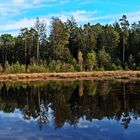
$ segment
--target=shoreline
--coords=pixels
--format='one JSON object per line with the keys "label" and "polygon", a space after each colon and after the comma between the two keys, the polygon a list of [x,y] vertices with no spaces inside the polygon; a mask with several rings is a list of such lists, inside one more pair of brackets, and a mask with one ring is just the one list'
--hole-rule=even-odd
{"label": "shoreline", "polygon": [[75,72],[57,73],[27,73],[9,74],[0,74],[0,82],[11,81],[43,81],[47,81],[64,80],[68,81],[71,80],[104,80],[140,80],[140,71],[96,71],[92,72]]}

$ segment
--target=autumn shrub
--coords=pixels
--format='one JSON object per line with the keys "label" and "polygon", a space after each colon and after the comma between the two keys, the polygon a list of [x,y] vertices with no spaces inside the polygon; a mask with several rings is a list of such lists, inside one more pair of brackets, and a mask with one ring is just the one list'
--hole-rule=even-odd
{"label": "autumn shrub", "polygon": [[125,66],[125,70],[130,70],[127,64]]}
{"label": "autumn shrub", "polygon": [[0,64],[0,73],[2,73],[3,72],[3,68]]}
{"label": "autumn shrub", "polygon": [[110,69],[110,62],[111,58],[109,54],[104,50],[106,49],[101,49],[98,53],[98,59],[99,67],[104,68],[106,70]]}
{"label": "autumn shrub", "polygon": [[60,67],[60,72],[74,72],[75,70],[73,66],[74,65],[72,65],[65,63],[63,64],[61,64]]}
{"label": "autumn shrub", "polygon": [[62,61],[54,61],[53,59],[53,61],[49,63],[48,68],[50,72],[74,72],[75,70],[74,66],[70,64],[61,62]]}
{"label": "autumn shrub", "polygon": [[87,70],[90,71],[95,70],[97,67],[96,54],[93,50],[92,52],[87,54],[86,67]]}
{"label": "autumn shrub", "polygon": [[98,66],[97,71],[105,71],[105,68],[103,67],[99,67]]}
{"label": "autumn shrub", "polygon": [[28,66],[28,72],[31,73],[41,73],[42,72],[43,73],[44,71],[44,73],[49,71],[48,70],[45,66],[41,65],[32,65]]}
{"label": "autumn shrub", "polygon": [[123,69],[120,65],[118,66],[113,63],[112,66],[112,70],[122,70]]}
{"label": "autumn shrub", "polygon": [[60,71],[60,67],[61,63],[60,61],[56,61],[54,60],[50,62],[48,66],[49,71],[52,72],[59,72]]}
{"label": "autumn shrub", "polygon": [[21,64],[19,64],[18,60],[16,63],[11,65],[9,64],[8,63],[7,61],[6,63],[6,67],[5,65],[4,73],[24,73],[25,71],[25,65]]}

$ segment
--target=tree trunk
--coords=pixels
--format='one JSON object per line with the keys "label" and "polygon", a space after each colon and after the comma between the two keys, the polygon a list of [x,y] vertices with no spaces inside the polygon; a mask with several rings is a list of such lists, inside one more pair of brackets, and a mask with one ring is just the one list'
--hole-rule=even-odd
{"label": "tree trunk", "polygon": [[39,38],[38,36],[37,45],[37,65],[39,62],[39,54],[40,56],[39,51]]}
{"label": "tree trunk", "polygon": [[124,30],[123,33],[123,69],[125,69],[125,39]]}

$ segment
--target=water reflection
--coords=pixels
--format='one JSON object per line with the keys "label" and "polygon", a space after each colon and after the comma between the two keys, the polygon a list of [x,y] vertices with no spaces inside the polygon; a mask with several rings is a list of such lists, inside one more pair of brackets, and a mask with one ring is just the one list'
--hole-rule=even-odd
{"label": "water reflection", "polygon": [[0,110],[4,113],[11,113],[18,109],[22,114],[22,118],[25,120],[33,120],[37,122],[40,129],[45,126],[53,120],[54,124],[53,124],[55,128],[60,128],[67,124],[71,126],[78,126],[80,119],[83,118],[87,121],[91,122],[95,119],[101,120],[105,118],[109,120],[114,120],[120,123],[123,127],[127,129],[132,119],[137,119],[140,115],[140,99],[139,88],[140,82],[126,83],[117,82],[113,81],[79,81],[81,82],[75,81],[77,82],[47,82],[42,84],[40,83],[33,84],[9,83],[0,83]]}

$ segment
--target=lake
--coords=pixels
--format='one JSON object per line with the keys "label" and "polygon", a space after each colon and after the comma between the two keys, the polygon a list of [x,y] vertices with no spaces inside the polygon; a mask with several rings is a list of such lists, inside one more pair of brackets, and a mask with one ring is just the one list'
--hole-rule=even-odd
{"label": "lake", "polygon": [[0,83],[0,139],[5,140],[46,140],[133,140],[140,140],[140,81],[121,82],[117,81],[96,81],[57,81],[22,83]]}

